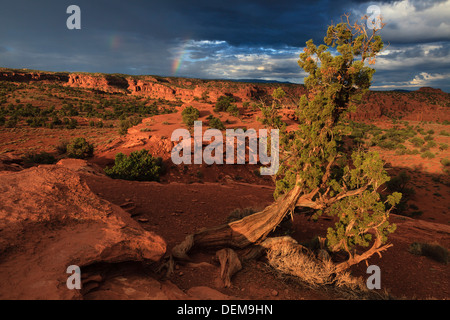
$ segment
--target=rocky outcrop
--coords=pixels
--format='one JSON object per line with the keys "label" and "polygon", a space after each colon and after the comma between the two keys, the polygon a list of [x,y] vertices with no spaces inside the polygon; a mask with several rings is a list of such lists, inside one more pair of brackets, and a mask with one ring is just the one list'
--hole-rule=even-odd
{"label": "rocky outcrop", "polygon": [[114,93],[123,93],[127,90],[128,84],[126,80],[122,78],[109,75],[93,75],[89,74],[71,73],[66,84],[66,85],[72,87],[76,87],[93,89],[105,92]]}
{"label": "rocky outcrop", "polygon": [[31,72],[16,72],[5,69],[0,69],[0,81],[26,82],[38,81],[51,82],[61,82],[63,83],[68,81],[69,77],[69,73],[53,73]]}
{"label": "rocky outcrop", "polygon": [[[220,80],[208,80],[149,76],[136,76],[116,74],[84,73],[64,73],[44,72],[25,70],[17,70],[0,68],[0,80],[19,82],[43,81],[60,83],[70,87],[86,88],[111,93],[131,94],[157,100],[180,101],[186,103],[196,100],[212,103],[216,102],[220,96],[229,95],[235,97],[238,102],[268,100],[270,104],[270,97],[274,89],[281,86],[287,94],[288,104],[293,106],[297,104],[301,96],[307,93],[304,85],[271,83],[251,83]],[[432,121],[439,121],[450,120],[450,114],[446,111],[450,103],[450,94],[446,93],[441,90],[428,87],[424,87],[414,91],[370,91],[358,105],[357,111],[349,116],[354,120],[371,120],[386,117],[400,117],[405,120]]]}
{"label": "rocky outcrop", "polygon": [[80,290],[69,290],[65,284],[69,276],[66,271],[70,265],[80,266],[82,275],[84,267],[100,263],[117,263],[129,261],[159,261],[166,251],[165,241],[156,234],[146,231],[121,208],[101,199],[91,191],[78,173],[65,167],[63,163],[59,165],[40,166],[17,172],[0,172],[0,299],[82,299]]}

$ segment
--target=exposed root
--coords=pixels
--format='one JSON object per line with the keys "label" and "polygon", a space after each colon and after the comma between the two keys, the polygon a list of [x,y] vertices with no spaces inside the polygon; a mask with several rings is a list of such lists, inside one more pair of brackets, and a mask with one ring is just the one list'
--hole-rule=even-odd
{"label": "exposed root", "polygon": [[221,266],[220,275],[225,287],[231,287],[231,277],[236,273],[242,269],[242,266],[238,256],[235,251],[229,248],[225,248],[227,249],[222,249],[216,252],[216,255],[219,260]]}

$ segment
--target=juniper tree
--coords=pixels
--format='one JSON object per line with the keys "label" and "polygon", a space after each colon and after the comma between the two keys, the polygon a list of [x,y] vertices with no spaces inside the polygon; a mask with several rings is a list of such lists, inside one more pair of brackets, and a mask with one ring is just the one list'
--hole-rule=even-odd
{"label": "juniper tree", "polygon": [[[371,66],[383,47],[383,43],[375,28],[370,32],[365,28],[364,17],[360,22],[350,23],[347,15],[346,21],[330,26],[324,39],[324,44],[316,46],[312,40],[307,41],[304,51],[300,55],[299,64],[309,75],[305,80],[307,94],[302,96],[296,110],[299,125],[291,131],[282,126],[276,126],[282,131],[280,169],[276,177],[275,202],[264,210],[225,225],[210,229],[206,229],[188,237],[184,242],[174,248],[173,253],[175,257],[184,258],[186,253],[194,246],[201,247],[227,246],[237,248],[244,248],[253,244],[262,244],[270,233],[289,214],[297,207],[304,207],[312,209],[316,218],[323,214],[336,218],[335,226],[325,231],[329,249],[333,252],[343,251],[347,253],[347,260],[338,264],[337,271],[342,270],[388,248],[391,244],[386,244],[387,236],[396,229],[389,222],[389,213],[400,200],[402,194],[396,193],[387,196],[383,203],[377,189],[390,179],[383,167],[383,162],[378,154],[358,149],[348,154],[341,146],[343,138],[350,133],[345,123],[346,116],[369,88],[375,71]],[[269,112],[272,119],[276,118],[276,114]],[[354,248],[367,248],[359,252]]]}
{"label": "juniper tree", "polygon": [[[387,239],[387,235],[395,230],[395,225],[390,225],[388,219],[390,210],[399,202],[402,194],[396,193],[388,196],[384,203],[377,191],[389,179],[379,155],[374,152],[367,152],[359,149],[354,151],[349,155],[339,148],[344,136],[350,132],[345,120],[348,112],[355,111],[356,103],[369,88],[375,71],[370,65],[374,63],[377,55],[383,48],[383,43],[375,28],[370,35],[363,23],[349,23],[348,16],[346,21],[329,27],[323,44],[316,46],[312,40],[308,41],[298,63],[309,75],[304,81],[308,94],[301,97],[296,113],[298,120],[298,128],[289,132],[285,132],[281,144],[287,154],[278,176],[276,185],[275,198],[293,189],[295,185],[300,186],[304,203],[297,204],[315,209],[314,218],[324,214],[337,217],[335,228],[329,228],[327,234],[328,246],[333,251],[343,250],[348,253],[349,260],[341,266],[343,268],[367,258],[374,253],[386,249],[390,245],[383,245]],[[358,245],[366,248],[373,241],[372,247],[363,254],[359,256],[353,248]],[[329,48],[335,49],[333,54]]]}

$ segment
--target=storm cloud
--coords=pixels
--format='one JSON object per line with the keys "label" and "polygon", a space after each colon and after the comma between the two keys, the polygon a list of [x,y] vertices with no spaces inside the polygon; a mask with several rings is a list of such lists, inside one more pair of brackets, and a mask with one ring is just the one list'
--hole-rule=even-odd
{"label": "storm cloud", "polygon": [[[155,1],[134,0],[128,1],[105,0],[89,1],[85,0],[67,1],[29,1],[18,0],[4,3],[0,12],[0,66],[15,68],[27,68],[54,71],[75,71],[195,77],[210,79],[268,79],[302,83],[305,75],[297,64],[298,56],[308,39],[313,39],[317,44],[322,41],[328,25],[340,21],[343,13],[351,13],[353,18],[365,15],[368,5],[378,5],[386,25],[381,34],[386,44],[386,49],[375,64],[376,72],[373,84],[373,89],[416,89],[420,86],[434,86],[450,92],[450,0],[432,1],[419,0],[397,1],[285,1],[254,0],[246,1],[185,1],[177,0]],[[76,3],[81,9],[81,30],[70,30],[66,29],[67,7]]]}

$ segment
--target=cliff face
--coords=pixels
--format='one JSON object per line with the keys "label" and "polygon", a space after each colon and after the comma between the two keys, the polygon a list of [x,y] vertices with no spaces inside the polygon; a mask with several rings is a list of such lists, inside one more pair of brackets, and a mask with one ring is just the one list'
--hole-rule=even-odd
{"label": "cliff face", "polygon": [[[305,94],[307,89],[302,85],[273,83],[269,84],[236,82],[230,81],[206,80],[148,76],[134,76],[114,74],[66,73],[60,73],[4,69],[0,68],[0,81],[27,82],[43,81],[49,83],[56,83],[66,86],[93,89],[109,93],[117,93],[149,97],[153,99],[162,99],[172,101],[181,101],[186,103],[194,100],[207,101],[214,104],[221,95],[232,95],[239,101],[258,101],[270,96],[275,88],[282,87],[293,104],[298,103],[300,96]],[[406,120],[432,121],[439,120],[450,120],[450,115],[447,111],[450,101],[450,94],[444,92],[439,89],[424,87],[416,91],[408,92],[386,91],[380,92],[372,91],[367,94],[358,106],[357,112],[350,115],[353,120],[367,120],[385,117],[400,116]]]}
{"label": "cliff face", "polygon": [[55,82],[67,82],[69,78],[69,73],[53,73],[31,72],[17,72],[6,70],[0,69],[0,81],[26,82],[36,81]]}
{"label": "cliff face", "polygon": [[67,83],[65,85],[72,87],[77,87],[94,89],[110,93],[126,92],[128,85],[127,81],[118,77],[111,76],[105,75],[94,75],[78,73],[73,73],[69,75]]}

